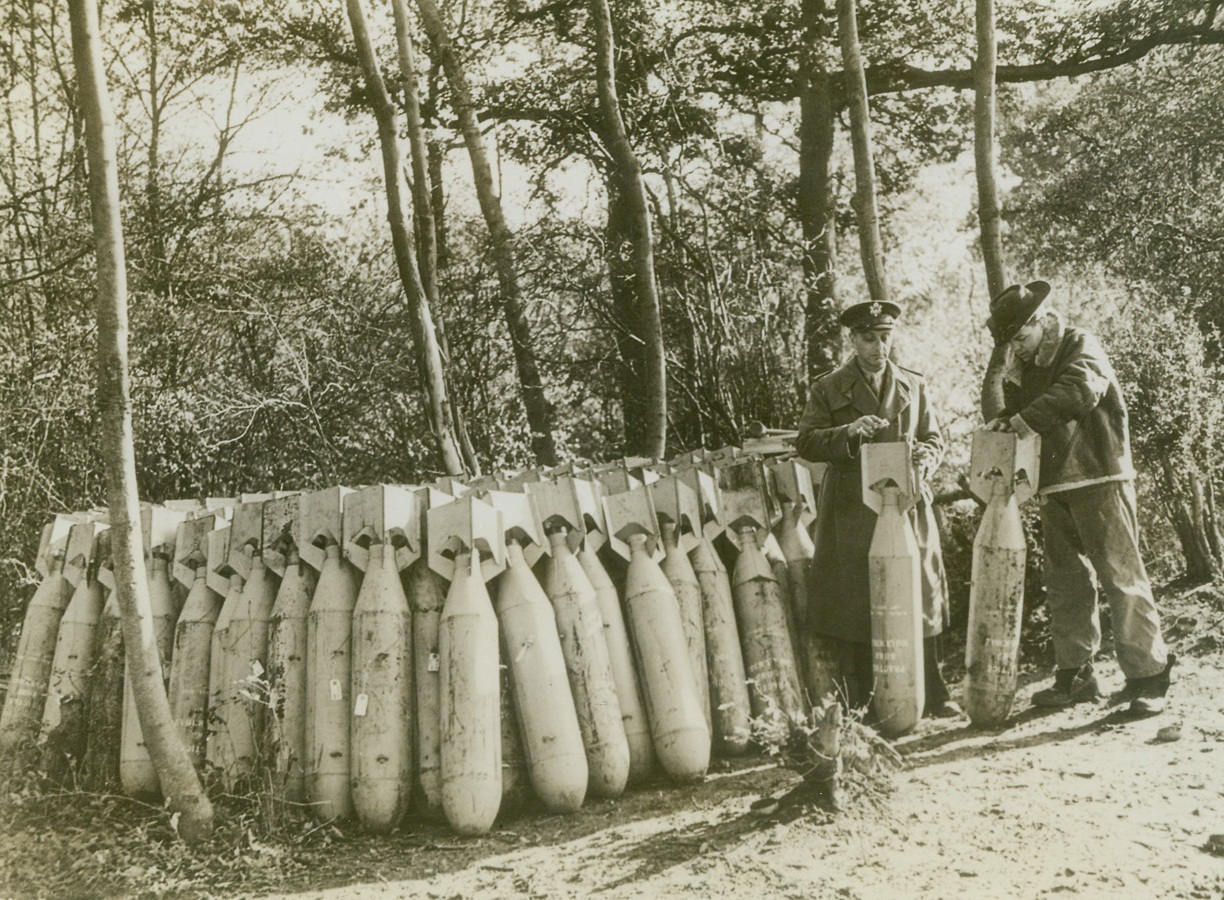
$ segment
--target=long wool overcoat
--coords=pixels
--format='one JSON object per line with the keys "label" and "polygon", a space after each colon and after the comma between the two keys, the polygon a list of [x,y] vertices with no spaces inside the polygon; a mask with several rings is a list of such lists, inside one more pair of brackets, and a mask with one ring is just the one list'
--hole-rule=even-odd
{"label": "long wool overcoat", "polygon": [[[868,554],[877,516],[862,500],[860,439],[848,435],[849,424],[867,414],[887,419],[889,424],[867,440],[874,443],[904,441],[925,444],[932,452],[929,470],[935,470],[944,453],[944,442],[920,374],[888,362],[879,398],[866,380],[855,358],[815,380],[799,428],[797,448],[802,458],[830,463],[823,482],[816,525],[813,594],[809,599],[808,621],[813,631],[844,640],[866,642],[871,638],[868,574]],[[924,636],[941,633],[946,616],[947,590],[938,532],[930,502],[930,487],[923,483],[921,500],[910,511],[921,558]]]}

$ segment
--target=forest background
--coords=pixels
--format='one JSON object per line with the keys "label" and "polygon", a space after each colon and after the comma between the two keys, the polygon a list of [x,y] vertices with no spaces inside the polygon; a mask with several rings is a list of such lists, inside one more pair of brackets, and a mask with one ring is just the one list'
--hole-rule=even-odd
{"label": "forest background", "polygon": [[[416,49],[421,142],[406,141],[401,168],[417,261],[429,260],[424,235],[434,235],[436,267],[420,266],[450,410],[441,421],[423,348],[420,306],[391,235],[377,115],[411,126],[414,105],[388,5],[365,4],[388,105],[363,69],[343,3],[109,2],[101,7],[108,77],[116,106],[129,278],[136,455],[145,501],[375,482],[415,483],[461,466],[467,473],[739,444],[750,421],[793,428],[811,380],[843,357],[836,310],[869,295],[860,258],[848,97],[832,4],[817,0],[617,0],[610,4],[612,48],[578,0],[499,0],[446,4],[446,26],[471,97],[461,97],[438,35],[410,20],[401,31]],[[1216,503],[1224,397],[1218,331],[1224,308],[1224,16],[1217,1],[999,2],[998,155],[1005,260],[1013,281],[1043,276],[1055,285],[1054,304],[1104,337],[1128,394],[1144,507],[1149,558],[1168,575],[1217,578],[1223,561]],[[84,143],[63,3],[15,0],[4,15],[0,45],[3,120],[0,131],[0,619],[6,654],[38,578],[32,567],[40,529],[51,514],[103,503],[104,482],[94,406],[94,278]],[[991,342],[984,325],[989,296],[979,248],[973,152],[974,11],[968,3],[883,0],[858,4],[890,296],[907,307],[898,360],[926,374],[953,450],[938,477],[951,497],[964,470]],[[499,231],[469,161],[473,125],[482,136],[504,220]],[[659,315],[654,331],[641,295],[642,249],[649,246]],[[611,51],[623,130],[607,114],[604,51]],[[641,168],[647,233],[624,165],[626,141]],[[455,428],[456,457],[442,446],[448,426]]]}

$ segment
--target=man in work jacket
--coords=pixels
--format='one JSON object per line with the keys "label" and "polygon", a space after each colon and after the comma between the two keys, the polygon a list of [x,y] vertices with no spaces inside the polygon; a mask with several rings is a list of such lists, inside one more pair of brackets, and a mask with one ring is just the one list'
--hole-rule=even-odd
{"label": "man in work jacket", "polygon": [[837,660],[841,683],[851,707],[865,705],[873,689],[868,554],[878,516],[863,502],[860,449],[864,443],[910,441],[922,484],[922,495],[910,514],[921,556],[926,714],[940,718],[959,715],[940,673],[934,637],[943,630],[947,606],[946,579],[927,478],[938,466],[944,454],[944,442],[921,375],[890,361],[894,330],[902,309],[891,302],[868,302],[847,307],[838,321],[849,330],[854,355],[838,368],[815,379],[800,423],[796,445],[801,458],[830,463],[822,484],[815,536],[814,578],[807,619],[809,629],[822,637]]}
{"label": "man in work jacket", "polygon": [[1101,640],[1094,573],[1110,609],[1117,660],[1127,680],[1123,698],[1129,700],[1132,715],[1150,715],[1162,711],[1174,660],[1162,638],[1159,618],[1140,550],[1127,411],[1115,373],[1099,341],[1087,331],[1064,325],[1060,315],[1045,303],[1051,287],[1043,281],[1008,287],[993,300],[987,325],[998,344],[1008,344],[1010,358],[1003,372],[1003,411],[986,425],[992,430],[1041,435],[1040,490],[1045,579],[1057,670],[1052,687],[1036,692],[1032,702],[1038,707],[1062,707],[1099,698],[1100,693],[1092,662]]}

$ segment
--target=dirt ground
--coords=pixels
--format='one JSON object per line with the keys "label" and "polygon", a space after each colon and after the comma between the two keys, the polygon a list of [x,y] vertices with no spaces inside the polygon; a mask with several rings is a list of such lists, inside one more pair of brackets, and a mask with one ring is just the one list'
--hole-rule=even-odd
{"label": "dirt ground", "polygon": [[[523,819],[480,840],[461,842],[442,834],[417,834],[381,846],[364,861],[368,875],[331,886],[267,896],[306,898],[626,897],[851,898],[935,897],[1028,898],[1066,893],[1079,897],[1224,898],[1224,856],[1212,854],[1211,835],[1224,833],[1224,616],[1220,597],[1209,590],[1182,595],[1166,614],[1166,630],[1180,658],[1170,704],[1164,715],[1133,722],[1107,701],[1039,715],[1027,705],[1041,678],[1034,672],[1016,705],[1022,711],[1007,728],[988,732],[973,729],[967,721],[927,722],[897,745],[906,760],[887,797],[850,798],[848,811],[834,817],[819,812],[762,818],[749,811],[753,799],[785,791],[797,777],[759,757],[713,773],[702,786],[638,791],[618,801],[592,803],[575,816]],[[1124,680],[1111,660],[1102,665],[1103,683],[1119,688]]]}
{"label": "dirt ground", "polygon": [[[704,784],[683,788],[654,784],[615,801],[590,802],[574,816],[531,815],[510,821],[479,840],[460,840],[443,827],[411,825],[384,839],[312,825],[298,840],[268,841],[249,828],[236,851],[185,851],[162,826],[109,820],[110,837],[76,823],[55,828],[14,817],[0,840],[0,897],[267,897],[327,900],[356,898],[671,897],[800,898],[1034,898],[1063,893],[1086,898],[1224,898],[1224,860],[1210,836],[1224,833],[1224,600],[1216,589],[1204,588],[1165,599],[1165,630],[1179,658],[1169,707],[1161,717],[1131,721],[1107,701],[1039,715],[1027,706],[1045,673],[1030,672],[1009,726],[995,731],[974,730],[967,721],[926,722],[897,745],[905,760],[886,793],[847,791],[846,810],[836,815],[790,807],[764,818],[749,808],[761,795],[782,795],[798,778],[762,755],[715,766]],[[1104,684],[1120,688],[1123,679],[1111,660],[1100,665]]]}

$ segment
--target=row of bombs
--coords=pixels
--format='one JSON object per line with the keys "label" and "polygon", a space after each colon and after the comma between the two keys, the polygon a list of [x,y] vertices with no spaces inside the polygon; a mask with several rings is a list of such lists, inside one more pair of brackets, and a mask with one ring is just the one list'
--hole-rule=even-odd
{"label": "row of bombs", "polygon": [[[286,801],[308,803],[324,818],[354,816],[371,831],[392,828],[412,805],[426,818],[444,817],[459,834],[480,834],[531,791],[549,811],[571,812],[588,796],[614,797],[656,769],[679,783],[703,778],[713,749],[728,756],[745,752],[752,736],[774,743],[807,724],[807,697],[822,699],[835,690],[833,653],[804,620],[813,549],[810,533],[822,466],[729,453],[666,466],[618,465],[580,476],[566,470],[414,488],[384,485],[146,508],[144,520],[152,611],[174,716],[196,764],[235,790],[265,765]],[[99,749],[98,770],[116,764],[123,790],[139,797],[158,793],[157,776],[145,752],[130,690],[124,694],[115,600],[106,600],[105,525],[95,517],[49,525],[40,558],[46,576],[29,609],[0,726],[0,741],[67,733]],[[1037,453],[1035,441],[984,431],[975,436],[970,483],[986,505],[974,552],[965,699],[972,720],[990,725],[1006,719],[1014,696],[1025,557],[1018,503],[1032,494]],[[890,735],[910,731],[921,715],[924,691],[918,553],[906,511],[918,495],[907,444],[864,446],[864,501],[879,513],[870,558],[876,718]]]}
{"label": "row of bombs", "polygon": [[[679,783],[703,778],[713,750],[732,756],[747,750],[754,725],[771,722],[782,736],[805,721],[806,703],[796,644],[812,554],[810,534],[819,466],[728,454],[683,465],[617,466],[584,475],[556,471],[462,484],[448,479],[423,488],[391,485],[145,507],[144,526],[152,614],[174,717],[196,764],[235,790],[267,764],[283,799],[310,804],[325,819],[354,816],[371,831],[392,828],[413,804],[427,817],[442,815],[459,834],[489,830],[503,802],[523,795],[524,779],[545,809],[572,812],[589,796],[613,797],[656,770]],[[94,759],[97,770],[115,764],[124,792],[141,797],[158,794],[157,775],[144,748],[131,691],[122,688],[122,655],[102,517],[86,515],[48,525],[39,562],[45,577],[28,610],[0,723],[0,741],[10,745],[41,734],[45,741],[79,727],[86,762],[118,745],[117,759]],[[102,708],[119,696],[119,714]],[[117,719],[121,739],[107,739]]]}

